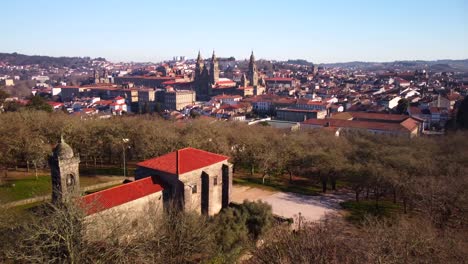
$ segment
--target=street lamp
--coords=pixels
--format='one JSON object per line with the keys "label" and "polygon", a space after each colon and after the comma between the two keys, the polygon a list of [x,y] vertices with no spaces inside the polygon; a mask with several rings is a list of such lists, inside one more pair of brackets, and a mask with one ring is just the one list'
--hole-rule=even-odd
{"label": "street lamp", "polygon": [[126,149],[125,144],[129,142],[129,139],[128,138],[124,138],[122,139],[123,145],[122,144],[123,148],[123,163],[124,177],[126,177],[126,160],[125,155]]}

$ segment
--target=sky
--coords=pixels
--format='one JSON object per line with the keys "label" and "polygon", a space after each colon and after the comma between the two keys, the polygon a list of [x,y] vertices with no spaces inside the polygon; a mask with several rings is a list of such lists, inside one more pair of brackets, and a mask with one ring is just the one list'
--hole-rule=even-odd
{"label": "sky", "polygon": [[126,0],[2,0],[0,52],[16,52],[31,55],[103,57],[114,62],[122,61],[155,62],[170,59],[174,56],[184,56],[195,59],[199,49],[204,57],[210,57],[213,49],[219,57],[247,58],[253,50],[257,58],[273,60],[304,59],[317,63],[325,63],[357,61],[431,60],[438,59],[468,59],[468,0],[282,0],[239,0],[235,1],[217,0]]}

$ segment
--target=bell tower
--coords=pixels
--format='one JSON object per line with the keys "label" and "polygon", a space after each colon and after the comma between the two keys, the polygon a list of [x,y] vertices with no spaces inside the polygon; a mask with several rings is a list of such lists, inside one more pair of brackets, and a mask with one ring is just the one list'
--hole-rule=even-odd
{"label": "bell tower", "polygon": [[219,74],[220,72],[219,67],[218,60],[216,56],[214,51],[213,51],[210,68],[210,82],[212,85],[217,84],[215,83],[219,81]]}
{"label": "bell tower", "polygon": [[257,68],[253,51],[252,52],[250,58],[249,64],[248,75],[250,85],[255,87],[256,86],[258,85],[258,75]]}
{"label": "bell tower", "polygon": [[80,196],[79,171],[79,164],[80,160],[79,157],[75,157],[72,148],[66,143],[62,136],[60,143],[54,148],[52,156],[49,159],[49,165],[51,169],[52,185],[52,203],[60,203],[72,196]]}

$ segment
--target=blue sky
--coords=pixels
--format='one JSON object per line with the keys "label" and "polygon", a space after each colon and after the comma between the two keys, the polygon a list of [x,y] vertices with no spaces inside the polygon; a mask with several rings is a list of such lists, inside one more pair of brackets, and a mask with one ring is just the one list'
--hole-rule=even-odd
{"label": "blue sky", "polygon": [[0,43],[0,52],[16,52],[20,53],[59,56],[101,56],[113,61],[158,61],[171,58],[176,55],[184,55],[192,59],[200,49],[206,58],[214,48],[219,56],[234,56],[239,59],[248,57],[253,49],[257,58],[274,59],[302,58],[316,63],[356,61],[382,61],[428,59],[468,59],[468,0],[320,0],[286,0],[282,1],[240,0],[234,1],[194,0],[162,1],[154,0],[114,1],[96,0],[5,0],[1,2],[2,36]]}

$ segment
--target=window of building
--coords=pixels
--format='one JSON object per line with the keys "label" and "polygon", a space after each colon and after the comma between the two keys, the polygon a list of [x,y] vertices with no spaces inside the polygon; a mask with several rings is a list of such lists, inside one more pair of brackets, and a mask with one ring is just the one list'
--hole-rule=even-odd
{"label": "window of building", "polygon": [[216,177],[218,176],[214,177],[213,185],[217,185],[218,183],[218,177]]}
{"label": "window of building", "polygon": [[196,194],[197,192],[197,185],[193,185],[195,186],[192,186],[192,194]]}

